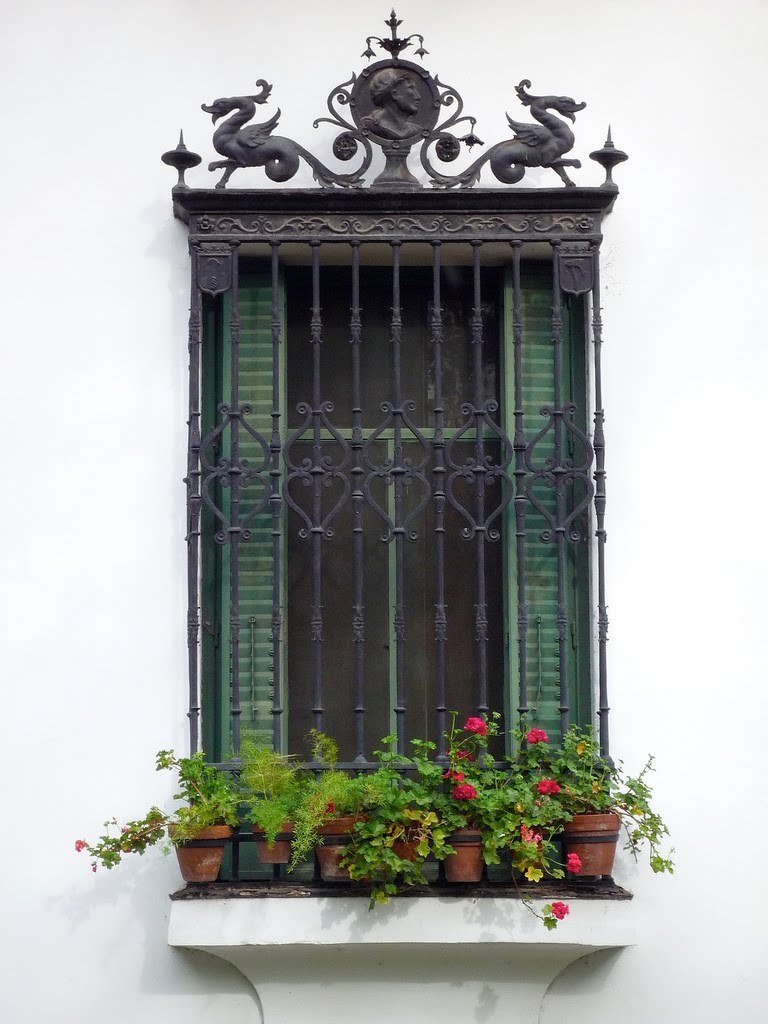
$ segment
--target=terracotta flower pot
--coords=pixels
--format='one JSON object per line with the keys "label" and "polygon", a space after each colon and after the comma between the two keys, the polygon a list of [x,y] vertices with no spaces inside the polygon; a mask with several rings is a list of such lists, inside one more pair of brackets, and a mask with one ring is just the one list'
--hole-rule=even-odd
{"label": "terracotta flower pot", "polygon": [[447,856],[444,861],[445,877],[448,882],[479,882],[482,877],[484,863],[482,853],[482,843],[480,835],[475,829],[458,829],[446,839],[454,847],[455,852]]}
{"label": "terracotta flower pot", "polygon": [[[227,840],[232,836],[233,830],[231,826],[218,824],[202,831],[194,839],[199,840],[222,840],[218,844],[198,847],[182,843],[175,848],[182,877],[188,882],[211,882],[217,880]],[[173,839],[173,829],[169,828],[169,832]]]}
{"label": "terracotta flower pot", "polygon": [[356,822],[361,819],[355,815],[348,815],[332,819],[318,828],[318,835],[323,837],[323,842],[319,844],[315,848],[320,868],[321,880],[328,881],[351,880],[348,870],[340,865],[340,860],[345,848],[349,841],[349,836]]}
{"label": "terracotta flower pot", "polygon": [[611,875],[613,869],[616,847],[619,836],[620,820],[616,813],[609,813],[575,815],[570,822],[565,823],[562,838],[564,857],[572,853],[578,855],[581,861],[581,876]]}
{"label": "terracotta flower pot", "polygon": [[284,864],[289,862],[291,855],[291,844],[294,826],[292,821],[287,821],[282,823],[274,843],[270,844],[264,836],[264,832],[259,825],[253,824],[253,832],[256,837],[255,845],[258,857],[263,864]]}
{"label": "terracotta flower pot", "polygon": [[393,852],[402,859],[413,862],[418,858],[417,850],[417,842],[414,840],[401,839],[394,842],[392,846]]}

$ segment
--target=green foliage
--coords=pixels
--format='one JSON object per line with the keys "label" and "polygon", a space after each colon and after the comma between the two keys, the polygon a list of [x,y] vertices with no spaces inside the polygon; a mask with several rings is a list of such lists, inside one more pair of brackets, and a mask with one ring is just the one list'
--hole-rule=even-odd
{"label": "green foliage", "polygon": [[375,752],[381,764],[368,783],[376,790],[376,797],[362,806],[363,821],[358,824],[344,859],[352,877],[370,883],[372,904],[383,901],[402,888],[426,883],[425,864],[429,857],[440,860],[454,852],[449,837],[459,829],[474,829],[480,833],[486,864],[500,863],[501,852],[510,851],[514,868],[532,882],[545,876],[563,877],[563,871],[554,863],[555,845],[540,830],[550,819],[532,799],[529,786],[514,779],[506,769],[497,766],[488,752],[488,739],[498,734],[498,714],[488,720],[472,717],[459,729],[453,712],[450,729],[446,736],[446,762],[438,763],[433,758],[435,745],[427,741],[413,741],[411,757],[394,753],[395,736],[384,737],[389,749]]}
{"label": "green foliage", "polygon": [[366,780],[334,767],[338,759],[338,748],[335,742],[323,733],[313,729],[308,736],[313,762],[330,766],[316,775],[308,771],[302,773],[294,814],[294,831],[290,871],[309,855],[314,847],[322,841],[319,831],[322,825],[334,818],[350,815],[359,815],[366,791]]}
{"label": "green foliage", "polygon": [[[416,758],[405,758],[386,751],[376,753],[382,763],[376,771],[363,779],[363,800],[361,804],[361,820],[356,823],[351,842],[344,854],[342,861],[353,879],[367,882],[371,888],[371,907],[377,902],[384,902],[400,888],[425,884],[424,864],[429,856],[442,857],[450,850],[446,842],[449,829],[436,807],[427,781],[442,776],[442,769],[423,755],[434,745],[421,743]],[[407,766],[417,769],[417,775],[404,775],[397,769]],[[386,737],[384,742],[391,742],[394,737]]]}
{"label": "green foliage", "polygon": [[99,863],[110,870],[121,862],[123,855],[130,853],[143,854],[149,846],[153,846],[168,836],[175,845],[193,838],[206,828],[222,824],[237,825],[239,796],[230,778],[205,761],[201,752],[187,758],[177,758],[172,750],[162,750],[156,756],[156,770],[177,770],[179,791],[174,795],[174,799],[186,801],[185,805],[169,814],[153,806],[144,817],[121,825],[113,818],[104,823],[105,831],[97,843],[91,844],[84,840],[78,840],[75,845],[77,852],[85,850],[93,857],[92,870],[96,870]]}
{"label": "green foliage", "polygon": [[267,842],[273,844],[283,825],[294,820],[302,786],[302,775],[297,764],[288,756],[278,753],[248,737],[242,743],[242,766],[240,777],[243,790],[241,798],[247,809],[248,818],[263,831]]}
{"label": "green foliage", "polygon": [[[529,743],[525,733],[517,733],[517,754],[511,764],[512,773],[521,785],[525,786],[542,813],[555,823],[570,820],[576,814],[614,812],[619,815],[627,835],[626,847],[636,859],[643,845],[648,844],[651,868],[656,872],[673,872],[672,855],[663,855],[660,849],[669,833],[664,821],[651,807],[652,792],[647,779],[649,773],[653,771],[653,757],[649,758],[638,776],[626,776],[622,764],[614,765],[602,757],[592,729],[573,726],[564,734],[560,749],[551,751],[546,741]],[[536,786],[543,780],[557,783],[557,792],[539,793]]]}
{"label": "green foliage", "polygon": [[[354,817],[351,840],[341,859],[353,878],[370,886],[372,906],[402,889],[426,883],[425,865],[429,859],[441,860],[453,853],[451,834],[463,828],[479,832],[486,864],[498,864],[503,856],[510,857],[514,876],[532,883],[565,876],[554,841],[574,814],[616,811],[627,830],[627,849],[635,856],[647,844],[653,872],[673,872],[672,856],[661,849],[669,830],[651,806],[652,793],[648,779],[654,765],[650,757],[637,777],[601,757],[592,729],[570,728],[557,749],[550,748],[547,735],[540,727],[514,733],[515,753],[507,766],[497,765],[488,751],[488,741],[499,734],[499,716],[471,717],[459,728],[452,712],[444,759],[436,760],[434,742],[413,740],[409,756],[397,753],[395,736],[384,737],[376,770],[356,776],[338,768],[338,747],[330,737],[313,729],[308,737],[312,759],[307,767],[248,738],[244,739],[239,787],[199,755],[178,759],[171,750],[157,753],[157,770],[175,770],[179,778],[175,799],[185,802],[171,815],[153,806],[144,817],[119,826],[115,818],[105,823],[105,832],[94,845],[78,839],[75,849],[88,850],[96,866],[115,867],[126,853],[143,853],[171,833],[172,842],[183,842],[213,824],[237,824],[239,804],[246,805],[249,817],[273,843],[286,822],[294,821],[291,870],[322,841],[321,827],[336,817]],[[536,912],[526,891],[522,899],[550,930],[569,913],[567,905],[556,900]],[[578,856],[568,869],[579,871]]]}

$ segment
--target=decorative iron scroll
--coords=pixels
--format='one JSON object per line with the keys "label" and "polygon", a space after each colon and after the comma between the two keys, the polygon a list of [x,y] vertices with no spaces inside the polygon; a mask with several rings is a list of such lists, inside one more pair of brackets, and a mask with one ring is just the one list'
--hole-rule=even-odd
{"label": "decorative iron scroll", "polygon": [[196,218],[194,227],[203,235],[247,236],[268,239],[277,237],[304,238],[308,235],[323,239],[337,237],[371,237],[381,241],[406,235],[425,234],[457,239],[513,237],[520,235],[541,236],[578,234],[586,236],[599,231],[599,220],[592,215],[536,213],[532,214],[507,214],[496,216],[464,214],[460,215],[443,214],[390,216],[350,216],[327,214],[322,217],[306,216],[212,216],[205,214]]}
{"label": "decorative iron scroll", "polygon": [[[207,169],[224,171],[215,187],[223,189],[236,169],[261,166],[270,180],[281,183],[293,178],[304,160],[320,187],[361,188],[371,165],[376,145],[385,156],[385,167],[371,184],[379,189],[410,190],[424,187],[408,166],[411,149],[418,144],[421,167],[431,185],[438,188],[471,187],[477,183],[486,164],[499,182],[512,185],[522,180],[529,167],[552,168],[568,188],[575,185],[564,168],[582,166],[579,160],[565,157],[576,141],[568,124],[586,104],[558,94],[532,95],[530,79],[523,79],[515,88],[520,103],[528,109],[535,122],[519,122],[506,115],[513,136],[492,146],[465,170],[447,174],[447,166],[459,158],[463,147],[485,146],[475,132],[476,118],[463,113],[463,100],[457,91],[419,65],[401,58],[401,52],[420,42],[413,55],[423,59],[427,54],[420,33],[401,38],[396,34],[401,23],[393,10],[387,22],[390,38],[368,37],[362,57],[376,57],[372,44],[387,52],[387,58],[372,64],[334,88],[327,99],[328,115],[314,120],[314,127],[326,122],[341,130],[332,144],[333,156],[343,164],[360,157],[358,168],[346,174],[330,168],[293,139],[273,134],[280,120],[280,108],[269,119],[253,124],[257,107],[270,101],[273,86],[259,78],[255,94],[219,98],[201,107],[218,125],[213,135],[213,146],[223,159],[210,162]],[[164,162],[178,169],[177,189],[185,189],[184,172],[201,161],[199,156],[188,151],[181,138],[177,148],[162,155]],[[603,187],[616,190],[610,171],[627,156],[613,145],[609,135],[603,147],[589,155],[607,170]]]}

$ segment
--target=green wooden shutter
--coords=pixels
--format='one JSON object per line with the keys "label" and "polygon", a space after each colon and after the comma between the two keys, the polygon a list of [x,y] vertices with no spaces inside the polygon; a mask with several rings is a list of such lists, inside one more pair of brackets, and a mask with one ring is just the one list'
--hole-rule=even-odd
{"label": "green wooden shutter", "polygon": [[[545,543],[540,536],[548,525],[544,517],[529,503],[526,514],[525,569],[528,625],[527,640],[527,681],[528,723],[542,726],[554,740],[560,736],[557,622],[557,551],[555,543]],[[554,387],[553,347],[551,337],[552,307],[551,274],[530,272],[522,275],[523,367],[523,399],[525,440],[531,440],[546,422],[539,412],[542,405],[553,405]],[[566,546],[566,588],[569,625],[567,671],[572,722],[586,723],[590,718],[589,570],[587,520],[582,517],[582,542]],[[563,307],[563,350],[561,387],[564,402],[573,401],[578,405],[577,424],[584,431],[586,396],[583,304],[567,300]],[[508,653],[507,664],[510,707],[518,706],[517,566],[514,510],[511,505],[507,515],[506,586]],[[514,356],[512,324],[513,293],[510,274],[505,284],[504,393],[505,422],[510,438],[514,431]],[[535,450],[535,462],[540,465],[555,449],[552,433],[541,440]],[[542,505],[554,515],[555,491],[541,484],[535,492]]]}
{"label": "green wooden shutter", "polygon": [[[273,580],[272,516],[270,504],[249,522],[252,538],[239,544],[239,695],[242,733],[251,732],[260,742],[271,743],[273,690],[272,607]],[[219,761],[231,757],[229,672],[230,656],[229,627],[229,580],[231,551],[228,545],[216,545],[211,539],[211,528],[205,530],[203,565],[204,620],[214,623],[204,628],[203,683],[207,696],[205,707],[212,710],[203,726],[209,756]],[[247,421],[269,442],[272,429],[272,296],[269,270],[243,270],[239,277],[239,312],[240,318],[239,379],[240,401],[253,407]],[[213,421],[209,405],[229,400],[230,347],[229,330],[230,294],[224,296],[218,329],[214,372],[215,386],[207,388],[208,421]],[[261,445],[244,430],[239,431],[240,456],[256,467],[265,459]],[[245,512],[263,493],[255,482],[241,490],[241,512]],[[231,438],[227,430],[222,438],[222,449],[225,455]],[[226,488],[220,497],[227,503],[230,494]],[[281,392],[285,375],[281,370]],[[281,395],[281,410],[286,405]]]}

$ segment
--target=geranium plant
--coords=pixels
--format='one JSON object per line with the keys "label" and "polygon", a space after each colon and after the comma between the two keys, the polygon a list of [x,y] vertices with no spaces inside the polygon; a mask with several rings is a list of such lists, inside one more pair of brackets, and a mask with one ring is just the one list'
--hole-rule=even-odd
{"label": "geranium plant", "polygon": [[[643,846],[647,845],[651,869],[657,873],[673,871],[672,851],[666,853],[661,849],[669,833],[664,821],[651,807],[652,792],[647,778],[653,770],[653,757],[648,758],[638,776],[626,775],[621,762],[617,766],[602,757],[591,727],[572,726],[565,732],[560,747],[552,749],[545,730],[533,729],[518,735],[518,752],[511,764],[513,775],[520,780],[528,780],[529,791],[544,813],[554,821],[564,822],[572,819],[574,815],[613,812],[617,814],[625,828],[627,838],[626,847],[636,859]],[[567,868],[575,872],[579,870],[577,865],[568,863]]]}
{"label": "geranium plant", "polygon": [[[389,749],[375,752],[381,764],[368,783],[376,798],[365,804],[344,860],[353,878],[371,884],[372,903],[385,901],[402,888],[426,883],[425,865],[428,858],[442,860],[456,852],[450,838],[461,829],[479,833],[485,863],[499,864],[502,852],[510,851],[514,869],[533,882],[545,876],[563,877],[563,871],[555,862],[556,848],[549,837],[549,806],[530,796],[528,783],[515,780],[507,769],[498,765],[488,751],[488,739],[498,735],[498,714],[487,719],[472,715],[458,728],[456,713],[452,713],[450,730],[446,733],[446,759],[435,760],[435,743],[422,740],[413,741],[411,756],[394,753],[395,736],[383,739]],[[547,918],[557,922],[550,911]]]}
{"label": "geranium plant", "polygon": [[365,798],[361,807],[361,814],[342,862],[347,868],[353,880],[363,881],[371,887],[371,907],[377,902],[385,902],[401,888],[427,883],[423,865],[429,856],[439,856],[447,850],[446,835],[450,829],[442,820],[434,795],[442,779],[444,769],[431,758],[436,745],[426,741],[416,741],[412,758],[394,752],[395,736],[389,735],[381,742],[390,748],[374,752],[381,765],[367,778]]}
{"label": "geranium plant", "polygon": [[124,855],[131,853],[141,854],[167,837],[176,845],[194,838],[202,831],[214,825],[236,825],[239,817],[238,812],[239,795],[230,777],[205,761],[202,752],[187,758],[178,758],[172,750],[161,750],[156,756],[156,770],[175,770],[178,775],[178,790],[173,799],[184,801],[184,805],[169,814],[154,805],[142,818],[128,821],[121,826],[115,817],[104,822],[105,832],[95,844],[79,838],[75,843],[75,849],[79,852],[87,851],[92,858],[92,870],[96,871],[99,864],[110,869],[120,863]]}

